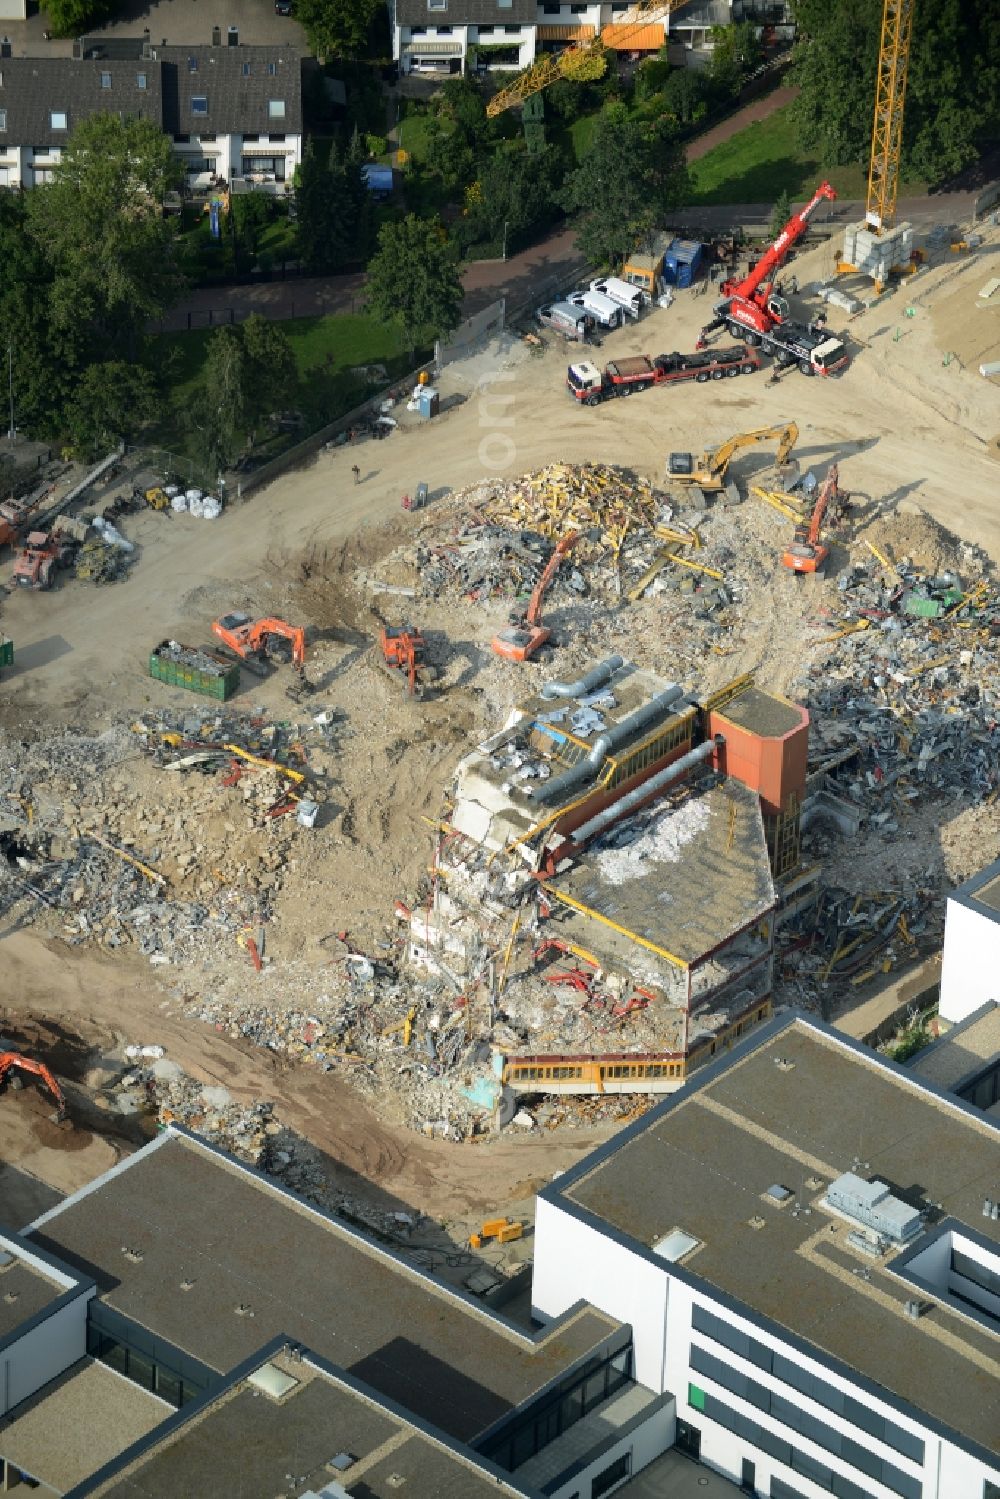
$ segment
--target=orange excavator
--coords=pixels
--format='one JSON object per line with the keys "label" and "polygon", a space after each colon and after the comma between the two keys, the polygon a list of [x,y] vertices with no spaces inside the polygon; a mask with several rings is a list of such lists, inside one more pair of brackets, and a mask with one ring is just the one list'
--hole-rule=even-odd
{"label": "orange excavator", "polygon": [[63,1092],[51,1070],[43,1063],[13,1051],[0,1052],[0,1092],[8,1081],[13,1089],[23,1087],[23,1079],[19,1074],[24,1073],[36,1076],[49,1091],[57,1105],[57,1122],[62,1122],[66,1116],[66,1101]]}
{"label": "orange excavator", "polygon": [[232,612],[214,621],[211,627],[216,637],[258,675],[265,675],[264,662],[277,654],[272,645],[272,641],[283,640],[290,644],[292,665],[300,674],[305,668],[305,630],[276,618],[253,619],[243,612]]}
{"label": "orange excavator", "polygon": [[409,625],[383,627],[380,633],[380,646],[384,662],[388,670],[406,673],[408,696],[418,696],[420,684],[418,674],[424,662],[425,639]]}
{"label": "orange excavator", "polygon": [[838,466],[834,464],[830,468],[821,488],[808,525],[803,522],[795,528],[794,538],[782,555],[782,563],[798,575],[813,575],[822,572],[830,550],[820,539],[821,526],[828,507],[839,498],[838,482],[839,478]]}
{"label": "orange excavator", "polygon": [[492,650],[505,659],[521,662],[532,658],[551,637],[551,631],[540,622],[541,607],[546,591],[564,559],[581,537],[581,531],[572,531],[563,536],[556,545],[532,593],[527,610],[522,617],[513,618],[511,626],[499,632],[492,640]]}
{"label": "orange excavator", "polygon": [[18,586],[39,590],[49,589],[52,585],[56,568],[64,565],[75,549],[75,542],[58,531],[47,532],[33,531],[28,534],[16,560],[11,580]]}

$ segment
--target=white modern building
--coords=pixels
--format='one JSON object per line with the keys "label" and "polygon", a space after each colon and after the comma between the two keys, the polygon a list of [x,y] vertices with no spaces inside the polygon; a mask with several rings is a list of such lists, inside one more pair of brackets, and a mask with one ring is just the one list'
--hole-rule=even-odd
{"label": "white modern building", "polygon": [[1000,1499],[1000,1132],[997,1123],[819,1024],[799,1019],[775,1023],[550,1186],[538,1198],[532,1306],[537,1317],[557,1316],[582,1299],[632,1325],[636,1380],[676,1398],[677,1444],[754,1493],[780,1499]]}
{"label": "white modern building", "polygon": [[242,46],[236,33],[209,45],[182,47],[152,44],[148,39],[86,38],[76,45],[74,58],[0,57],[0,186],[27,189],[49,181],[71,131],[83,118],[109,112],[153,122],[172,138],[175,152],[185,165],[187,186],[196,191],[217,180],[283,193],[302,156],[301,54],[292,46]]}
{"label": "white modern building", "polygon": [[1000,1000],[1000,861],[996,861],[958,887],[947,899],[939,1010],[942,1019],[954,1024],[963,1021],[987,1003]]}

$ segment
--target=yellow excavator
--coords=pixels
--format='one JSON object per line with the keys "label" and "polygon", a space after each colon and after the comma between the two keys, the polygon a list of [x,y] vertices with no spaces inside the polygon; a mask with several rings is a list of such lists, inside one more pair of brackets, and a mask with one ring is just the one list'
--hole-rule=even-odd
{"label": "yellow excavator", "polygon": [[[686,0],[639,0],[631,6],[632,20],[616,25],[612,24],[601,29],[581,26],[575,43],[558,51],[543,54],[487,103],[487,115],[494,118],[547,87],[551,83],[562,78],[585,81],[598,79],[604,75],[607,50],[630,50],[630,45],[646,40],[639,35],[652,26],[666,21],[672,10],[677,9]],[[666,40],[666,27],[660,44]]]}
{"label": "yellow excavator", "polygon": [[696,486],[706,492],[716,493],[726,489],[726,475],[730,461],[736,453],[745,448],[774,440],[779,443],[774,466],[784,483],[792,476],[793,465],[788,461],[799,436],[799,429],[793,421],[778,425],[757,429],[733,436],[713,450],[697,456],[690,453],[672,452],[668,457],[666,468],[667,476],[673,483]]}

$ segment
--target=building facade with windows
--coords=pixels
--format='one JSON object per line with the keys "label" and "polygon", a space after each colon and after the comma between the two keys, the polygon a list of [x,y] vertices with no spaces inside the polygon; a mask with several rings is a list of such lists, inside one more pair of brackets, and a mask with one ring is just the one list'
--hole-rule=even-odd
{"label": "building facade with windows", "polygon": [[169,135],[186,171],[187,185],[195,191],[218,179],[284,192],[302,155],[301,55],[294,47],[215,46],[153,46],[144,41],[102,43],[101,39],[85,39],[72,58],[0,57],[0,186],[27,189],[49,181],[70,133],[81,120],[102,113],[149,120]]}
{"label": "building facade with windows", "polygon": [[477,71],[514,70],[528,66],[536,57],[601,35],[610,47],[620,46],[625,57],[642,57],[670,45],[672,61],[697,63],[710,57],[714,45],[713,28],[749,19],[769,43],[790,41],[795,34],[789,0],[692,0],[648,19],[637,12],[631,0],[389,0],[394,56],[404,73],[460,73],[474,62]]}
{"label": "building facade with windows", "polygon": [[801,1018],[775,1022],[539,1194],[532,1302],[537,1317],[557,1315],[580,1298],[633,1326],[636,1379],[676,1398],[676,1444],[756,1494],[782,1499],[1000,1499],[1000,1129],[995,1121],[818,1023]]}

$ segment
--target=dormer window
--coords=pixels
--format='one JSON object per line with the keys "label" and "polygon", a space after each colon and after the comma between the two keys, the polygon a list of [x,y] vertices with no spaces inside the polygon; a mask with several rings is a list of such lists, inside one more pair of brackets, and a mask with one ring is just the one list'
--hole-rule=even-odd
{"label": "dormer window", "polygon": [[192,96],[191,104],[192,114],[196,116],[206,116],[208,113],[208,103],[207,96]]}

